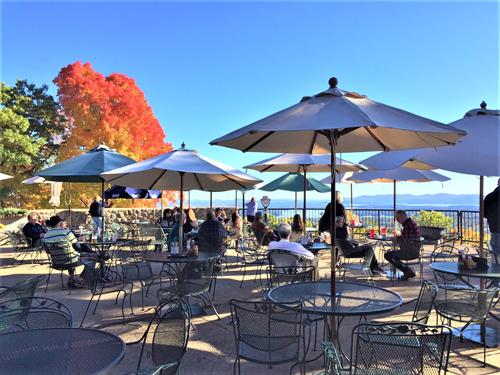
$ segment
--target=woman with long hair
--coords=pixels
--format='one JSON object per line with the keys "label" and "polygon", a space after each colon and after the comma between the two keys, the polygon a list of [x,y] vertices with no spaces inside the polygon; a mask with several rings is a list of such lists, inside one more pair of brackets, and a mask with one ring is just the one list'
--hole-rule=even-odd
{"label": "woman with long hair", "polygon": [[184,233],[188,233],[192,231],[194,229],[198,228],[198,222],[195,214],[193,209],[189,208],[184,210],[185,215],[186,219],[185,218],[185,223],[183,226],[183,231]]}
{"label": "woman with long hair", "polygon": [[292,221],[290,237],[290,241],[295,242],[299,240],[302,236],[304,231],[304,224],[302,218],[299,214],[295,214]]}

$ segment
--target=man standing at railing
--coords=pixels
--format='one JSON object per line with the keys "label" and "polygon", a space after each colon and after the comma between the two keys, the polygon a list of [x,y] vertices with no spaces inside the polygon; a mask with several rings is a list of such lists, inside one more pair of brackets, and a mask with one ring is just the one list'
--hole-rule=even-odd
{"label": "man standing at railing", "polygon": [[487,195],[484,201],[484,216],[487,220],[489,226],[490,232],[490,243],[494,256],[494,262],[498,264],[500,260],[500,178],[498,181],[497,187],[494,191]]}

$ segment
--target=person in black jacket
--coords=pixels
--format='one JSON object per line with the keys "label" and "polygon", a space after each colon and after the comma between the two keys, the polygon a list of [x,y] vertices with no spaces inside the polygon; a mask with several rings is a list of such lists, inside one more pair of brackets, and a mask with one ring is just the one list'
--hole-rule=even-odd
{"label": "person in black jacket", "polygon": [[38,217],[36,213],[30,213],[27,218],[28,218],[28,223],[23,227],[22,231],[23,233],[30,243],[31,247],[38,247],[42,245],[42,241],[44,236],[47,231],[43,228],[41,224],[38,223]]}
{"label": "person in black jacket", "polygon": [[[331,203],[328,203],[325,208],[325,212],[320,219],[319,224],[319,232],[330,232]],[[339,191],[336,191],[336,217],[343,217],[345,223],[347,223],[346,211],[344,206],[342,203],[342,197]],[[347,231],[347,224],[343,224],[345,225]]]}
{"label": "person in black jacket", "polygon": [[103,207],[101,199],[99,196],[95,196],[95,197],[89,209],[89,213],[92,219],[94,232],[98,235],[101,233],[103,225]]}
{"label": "person in black jacket", "polygon": [[497,188],[492,192],[485,197],[484,202],[484,215],[487,220],[489,226],[490,232],[490,242],[491,248],[495,256],[495,262],[498,264],[500,261],[500,180],[499,178]]}

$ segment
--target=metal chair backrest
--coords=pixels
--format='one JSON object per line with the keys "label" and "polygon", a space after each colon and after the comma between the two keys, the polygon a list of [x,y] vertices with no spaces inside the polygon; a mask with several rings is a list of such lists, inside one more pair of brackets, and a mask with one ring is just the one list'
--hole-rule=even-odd
{"label": "metal chair backrest", "polygon": [[270,301],[243,301],[232,299],[230,303],[237,353],[242,358],[270,364],[281,363],[300,359],[300,351],[304,343],[302,303],[298,302],[282,303],[278,304]]}
{"label": "metal chair backrest", "polygon": [[[436,245],[430,257],[430,263],[445,262],[457,262],[460,250],[450,244],[444,244]],[[452,286],[450,285],[466,286],[463,282],[458,276],[437,271],[433,271],[435,281],[438,286]]]}
{"label": "metal chair backrest", "polygon": [[7,300],[19,298],[29,298],[34,296],[37,285],[41,282],[44,276],[38,276],[23,280],[10,287],[4,286],[0,286],[0,300]]}
{"label": "metal chair backrest", "polygon": [[432,310],[436,296],[437,290],[437,286],[430,282],[425,279],[422,284],[415,308],[413,313],[412,322],[418,323],[427,324],[429,316]]}
{"label": "metal chair backrest", "polygon": [[309,265],[310,262],[296,254],[281,250],[273,250],[269,252],[269,260],[268,277],[269,287],[275,287],[275,286],[299,282],[313,281],[315,269]]}
{"label": "metal chair backrest", "polygon": [[42,297],[32,297],[30,298],[19,298],[1,302],[0,305],[0,333],[4,333],[25,330],[47,328],[64,328],[72,326],[72,316],[70,310],[63,304],[55,300]]}
{"label": "metal chair backrest", "polygon": [[435,307],[438,314],[451,320],[461,322],[478,322],[487,318],[492,305],[500,290],[495,288],[479,290],[468,287],[458,288],[456,286],[448,287],[444,286],[438,288],[435,300]]}
{"label": "metal chair backrest", "polygon": [[218,258],[210,258],[202,261],[195,261],[187,263],[183,269],[181,274],[176,283],[176,293],[180,296],[195,296],[207,292],[214,276],[214,266]]}
{"label": "metal chair backrest", "polygon": [[73,263],[79,260],[79,253],[74,250],[71,243],[67,241],[63,241],[59,242],[55,242],[51,243],[44,242],[44,247],[49,257],[50,262],[50,266],[55,269],[66,269],[69,264],[67,264],[70,260],[72,264]]}
{"label": "metal chair backrest", "polygon": [[452,333],[450,327],[440,326],[431,326],[415,323],[363,323],[354,327],[351,351],[351,374],[376,374],[388,370],[398,369],[400,374],[417,374],[428,375],[446,373]]}
{"label": "metal chair backrest", "polygon": [[[144,336],[137,368],[137,372],[139,372],[144,355],[151,358],[155,367],[168,365],[161,372],[162,375],[169,374],[176,374],[186,350],[189,338],[191,315],[189,304],[183,298],[172,298],[157,307]],[[146,351],[146,345],[150,346]]]}
{"label": "metal chair backrest", "polygon": [[306,262],[297,254],[292,253],[287,251],[277,249],[269,250],[269,260],[270,264],[277,268],[281,268],[285,269],[288,267],[297,267],[302,265]]}
{"label": "metal chair backrest", "polygon": [[401,260],[413,260],[419,258],[421,254],[422,242],[418,239],[413,240],[405,239],[397,239],[397,243],[401,252],[398,256]]}

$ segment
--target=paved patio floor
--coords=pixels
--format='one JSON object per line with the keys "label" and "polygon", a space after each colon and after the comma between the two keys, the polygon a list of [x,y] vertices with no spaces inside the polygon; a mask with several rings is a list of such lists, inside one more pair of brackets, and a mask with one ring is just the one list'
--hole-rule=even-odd
{"label": "paved patio floor", "polygon": [[[205,309],[208,314],[192,319],[196,329],[191,334],[187,353],[184,358],[181,370],[181,374],[232,374],[235,355],[235,348],[233,330],[230,323],[229,300],[233,298],[243,300],[262,297],[262,291],[259,281],[254,281],[254,277],[246,277],[242,288],[239,287],[242,272],[234,263],[236,253],[229,251],[229,264],[223,276],[218,279],[215,303],[222,320],[218,320],[209,307]],[[134,316],[130,315],[130,310],[126,310],[127,318],[132,320],[128,323],[122,324],[119,305],[114,305],[114,295],[103,296],[95,315],[90,313],[83,326],[99,328],[120,335],[126,343],[141,337],[153,308],[157,303],[156,290],[152,290],[146,300],[146,309],[142,311],[140,305],[140,291],[137,285],[133,296]],[[452,344],[449,373],[456,374],[500,374],[500,348],[490,348],[487,352],[488,367],[482,367],[482,347],[476,344],[454,338]],[[68,289],[62,289],[58,274],[53,274],[47,293],[44,292],[45,285],[40,285],[36,295],[57,299],[68,306],[73,315],[74,327],[79,325],[90,295],[87,290],[74,290],[68,295]],[[38,275],[48,275],[48,266],[27,261],[12,266],[13,253],[9,247],[0,247],[0,285],[11,285],[27,277]],[[375,278],[377,286],[387,288],[400,294],[406,302],[417,297],[420,286],[418,277],[408,281],[396,281],[393,286],[390,280],[380,276]],[[259,365],[242,361],[242,374],[289,374],[290,364],[276,366],[271,369],[264,365]],[[127,346],[127,353],[121,362],[113,369],[112,373],[121,374],[133,371],[137,363],[140,346]],[[414,305],[410,304],[385,315],[373,317],[379,320],[409,320]],[[350,346],[350,331],[359,319],[352,318],[346,320],[340,333],[342,342],[345,347]],[[320,256],[320,276],[324,277],[329,274],[329,253]],[[307,364],[307,373],[312,374],[323,368],[322,359]],[[424,277],[432,280],[432,275],[428,267],[428,258],[431,248],[427,247],[426,252]],[[500,324],[492,318],[487,324],[500,332]],[[348,274],[348,278],[364,282],[360,276]],[[428,322],[436,322],[433,315]],[[159,270],[159,266],[154,265],[154,270]],[[310,351],[310,355],[318,354]]]}

